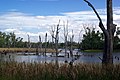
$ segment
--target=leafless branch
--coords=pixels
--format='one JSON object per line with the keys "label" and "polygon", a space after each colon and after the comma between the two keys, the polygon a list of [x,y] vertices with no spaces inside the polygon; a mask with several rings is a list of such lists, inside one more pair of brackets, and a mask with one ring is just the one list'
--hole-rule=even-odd
{"label": "leafless branch", "polygon": [[89,6],[92,8],[99,20],[99,26],[105,35],[109,34],[108,33],[108,32],[105,28],[102,22],[102,20],[96,10],[90,2],[86,0],[84,0],[88,5]]}

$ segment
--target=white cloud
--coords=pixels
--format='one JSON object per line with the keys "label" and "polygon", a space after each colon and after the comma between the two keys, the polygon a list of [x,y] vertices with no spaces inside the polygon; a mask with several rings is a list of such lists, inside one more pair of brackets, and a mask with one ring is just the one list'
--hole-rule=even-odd
{"label": "white cloud", "polygon": [[[48,33],[49,40],[51,40],[50,33],[50,27],[54,25],[57,25],[59,20],[61,20],[60,25],[61,25],[60,34],[59,33],[60,37],[60,41],[63,41],[63,28],[62,24],[63,26],[63,21],[65,21],[65,23],[68,19],[69,29],[69,34],[71,34],[72,29],[75,36],[75,38],[74,40],[78,41],[79,33],[83,28],[82,26],[87,23],[89,24],[93,24],[98,25],[98,21],[99,22],[96,16],[93,11],[85,11],[75,12],[61,13],[61,16],[56,15],[54,16],[43,16],[37,15],[37,16],[24,13],[16,11],[12,11],[2,14],[0,14],[0,28],[2,31],[9,32],[15,32],[16,35],[20,37],[23,37],[25,42],[27,39],[27,34],[29,34],[31,38],[31,41],[33,41],[37,42],[38,40],[38,36],[41,35],[43,39],[44,42],[44,39],[45,33]],[[114,23],[118,25],[120,28],[120,7],[116,7],[115,9],[114,7]],[[106,10],[104,9],[99,9],[96,11],[98,11],[103,21],[104,25],[106,25]],[[99,28],[98,26],[97,28]]]}

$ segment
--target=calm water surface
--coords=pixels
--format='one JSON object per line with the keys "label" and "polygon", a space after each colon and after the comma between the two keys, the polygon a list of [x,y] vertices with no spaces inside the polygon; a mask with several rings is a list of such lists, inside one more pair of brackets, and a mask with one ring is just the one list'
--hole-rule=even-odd
{"label": "calm water surface", "polygon": [[[9,61],[24,62],[31,62],[29,63],[33,62],[37,62],[41,63],[48,62],[53,62],[53,64],[56,60],[60,63],[65,63],[65,61],[69,62],[73,61],[75,63],[101,63],[102,62],[99,58],[99,57],[102,58],[102,53],[88,53],[78,52],[78,55],[82,55],[78,57],[72,57],[74,58],[70,57],[69,58],[67,57],[58,57],[57,60],[55,56],[52,56],[51,58],[51,53],[47,53],[47,56],[46,57],[42,55],[23,55],[24,53],[18,53],[14,54],[10,53],[6,55],[0,54],[0,61]],[[114,63],[120,63],[120,52],[115,52],[117,53],[113,53],[113,56],[114,60],[113,58]],[[64,52],[62,52],[58,55],[60,56],[64,56]],[[25,53],[27,54],[35,54],[33,53]],[[76,51],[75,51],[72,53],[76,53]]]}

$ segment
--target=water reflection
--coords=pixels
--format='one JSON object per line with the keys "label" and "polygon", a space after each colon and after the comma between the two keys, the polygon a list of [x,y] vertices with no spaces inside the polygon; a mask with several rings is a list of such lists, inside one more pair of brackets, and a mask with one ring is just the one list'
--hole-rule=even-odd
{"label": "water reflection", "polygon": [[[0,54],[0,61],[9,61],[24,62],[31,62],[29,63],[34,62],[42,63],[49,62],[55,63],[56,59],[56,57],[54,56],[51,57],[51,53],[47,53],[47,56],[39,55],[19,55],[24,53],[18,53],[14,54],[10,53],[6,55],[2,54]],[[75,63],[101,63],[102,61],[98,58],[101,57],[102,59],[102,53],[83,53],[81,52],[77,53],[81,56],[77,57],[74,57],[76,56],[72,57],[67,58],[69,57],[64,57],[63,58],[64,54],[62,51],[59,55],[63,57],[58,57],[58,61],[59,63],[63,63],[68,62],[68,63],[72,61]],[[120,59],[120,53],[114,53],[113,56],[114,60],[113,58],[114,63],[120,63],[119,57]],[[28,53],[31,54],[35,54],[33,53]]]}

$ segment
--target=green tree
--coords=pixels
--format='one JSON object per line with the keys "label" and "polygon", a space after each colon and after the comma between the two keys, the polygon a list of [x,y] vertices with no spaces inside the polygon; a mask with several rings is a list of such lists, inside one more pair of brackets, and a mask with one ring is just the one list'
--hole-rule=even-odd
{"label": "green tree", "polygon": [[16,41],[16,35],[14,33],[13,31],[13,33],[9,33],[10,37],[10,43],[11,47],[15,47]]}
{"label": "green tree", "polygon": [[113,43],[114,49],[120,49],[120,37],[119,39],[120,32],[120,28],[118,26],[116,33],[116,35],[114,37],[114,45]]}
{"label": "green tree", "polygon": [[20,37],[15,37],[17,36],[13,33],[10,33],[0,32],[0,47],[3,48],[17,47],[23,47],[24,43],[22,40],[24,39]]}
{"label": "green tree", "polygon": [[103,40],[102,35],[99,31],[95,32],[95,28],[90,29],[88,26],[85,30],[85,34],[83,35],[83,39],[80,45],[81,45],[81,49],[83,50],[92,49],[102,49],[103,47],[102,48],[103,44]]}
{"label": "green tree", "polygon": [[4,36],[2,32],[0,32],[0,47],[4,47],[4,43],[5,45],[4,40]]}

